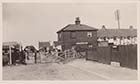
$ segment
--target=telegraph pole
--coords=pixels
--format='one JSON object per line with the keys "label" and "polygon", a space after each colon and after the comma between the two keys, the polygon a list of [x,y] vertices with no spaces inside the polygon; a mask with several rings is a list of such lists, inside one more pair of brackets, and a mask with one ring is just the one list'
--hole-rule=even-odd
{"label": "telegraph pole", "polygon": [[115,11],[115,13],[116,19],[118,23],[118,29],[120,29],[120,13],[118,9]]}
{"label": "telegraph pole", "polygon": [[[115,12],[115,16],[118,23],[118,29],[120,29],[120,12],[118,8]],[[121,44],[121,39],[119,40],[119,44]],[[119,37],[121,38],[121,36]]]}

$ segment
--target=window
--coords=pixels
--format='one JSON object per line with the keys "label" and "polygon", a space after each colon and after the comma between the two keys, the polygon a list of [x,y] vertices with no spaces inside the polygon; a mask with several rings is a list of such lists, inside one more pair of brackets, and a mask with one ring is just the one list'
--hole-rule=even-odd
{"label": "window", "polygon": [[104,41],[106,41],[106,37],[103,37]]}
{"label": "window", "polygon": [[92,32],[87,32],[87,37],[90,37],[88,38],[92,37]]}
{"label": "window", "polygon": [[127,39],[130,40],[130,36],[127,36]]}
{"label": "window", "polygon": [[71,32],[71,38],[76,38],[76,33],[75,32]]}
{"label": "window", "polygon": [[61,33],[59,33],[58,36],[59,39],[61,39]]}
{"label": "window", "polygon": [[94,46],[92,45],[88,45],[89,48],[92,48]]}
{"label": "window", "polygon": [[113,40],[116,40],[118,38],[115,36],[114,35]]}

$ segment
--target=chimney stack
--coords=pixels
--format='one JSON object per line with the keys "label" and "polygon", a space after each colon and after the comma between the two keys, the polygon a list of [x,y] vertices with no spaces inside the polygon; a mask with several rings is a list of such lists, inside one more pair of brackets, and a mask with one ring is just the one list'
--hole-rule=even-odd
{"label": "chimney stack", "polygon": [[133,29],[133,26],[131,25],[130,24],[129,29]]}
{"label": "chimney stack", "polygon": [[76,17],[75,23],[76,25],[80,25],[80,21],[79,17]]}
{"label": "chimney stack", "polygon": [[102,29],[106,29],[105,25],[102,25]]}

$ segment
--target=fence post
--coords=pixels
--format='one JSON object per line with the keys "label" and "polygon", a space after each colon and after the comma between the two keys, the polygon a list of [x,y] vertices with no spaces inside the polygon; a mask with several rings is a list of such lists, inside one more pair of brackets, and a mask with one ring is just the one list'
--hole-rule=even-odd
{"label": "fence post", "polygon": [[65,55],[64,57],[66,60],[67,54],[67,50],[64,51]]}
{"label": "fence post", "polygon": [[9,63],[11,66],[12,62],[12,57],[11,52],[12,54],[11,50],[11,46],[9,46],[9,56],[10,62]]}

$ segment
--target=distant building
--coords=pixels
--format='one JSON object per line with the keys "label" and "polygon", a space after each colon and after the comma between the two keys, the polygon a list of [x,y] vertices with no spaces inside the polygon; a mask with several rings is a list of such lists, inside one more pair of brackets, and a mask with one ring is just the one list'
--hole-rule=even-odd
{"label": "distant building", "polygon": [[14,48],[20,50],[21,46],[18,42],[3,42],[2,47],[2,48],[5,52],[9,51],[9,49],[10,47],[14,49]]}
{"label": "distant building", "polygon": [[50,47],[50,42],[39,42],[39,49],[46,49]]}
{"label": "distant building", "polygon": [[55,47],[59,45],[59,42],[57,41],[53,41],[53,46]]}
{"label": "distant building", "polygon": [[58,42],[62,47],[63,50],[72,48],[73,47],[78,47],[82,48],[93,47],[97,46],[97,29],[93,27],[83,24],[82,25],[78,16],[75,21],[75,24],[70,24],[66,26],[57,32],[58,36]]}
{"label": "distant building", "polygon": [[2,60],[4,65],[9,63],[10,64],[14,63],[12,62],[12,58],[16,57],[15,58],[18,56],[17,55],[13,55],[13,52],[18,51],[20,51],[22,47],[20,43],[16,42],[3,42],[2,47],[2,56],[3,54]]}
{"label": "distant building", "polygon": [[109,44],[112,43],[115,45],[126,45],[133,44],[137,44],[137,29],[134,29],[131,25],[129,29],[108,29],[104,27],[106,26],[102,26],[102,29],[98,30],[97,32],[98,42],[105,41],[107,41]]}

